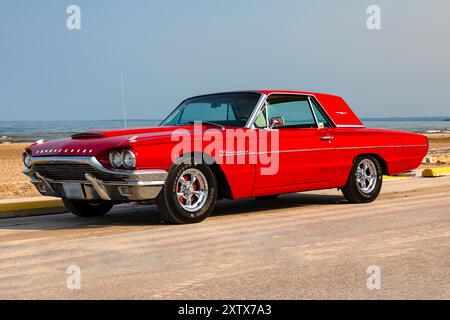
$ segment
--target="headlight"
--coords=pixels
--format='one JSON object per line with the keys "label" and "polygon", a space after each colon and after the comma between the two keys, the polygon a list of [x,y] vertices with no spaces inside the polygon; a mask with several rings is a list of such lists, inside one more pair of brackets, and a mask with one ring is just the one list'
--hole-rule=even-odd
{"label": "headlight", "polygon": [[123,164],[125,168],[130,169],[135,167],[136,163],[136,158],[133,152],[129,150],[127,150],[122,153],[123,157]]}
{"label": "headlight", "polygon": [[24,164],[27,169],[31,168],[31,156],[28,152],[24,152],[22,155],[22,159]]}
{"label": "headlight", "polygon": [[122,166],[123,162],[122,153],[121,153],[117,151],[112,151],[109,156],[109,160],[111,164],[114,168],[119,168]]}

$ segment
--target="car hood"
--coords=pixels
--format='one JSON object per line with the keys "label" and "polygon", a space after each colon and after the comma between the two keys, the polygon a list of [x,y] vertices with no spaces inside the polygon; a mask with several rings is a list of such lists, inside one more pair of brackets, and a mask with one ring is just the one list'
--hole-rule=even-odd
{"label": "car hood", "polygon": [[129,148],[136,144],[163,143],[171,141],[171,135],[176,130],[184,129],[190,132],[193,130],[193,126],[178,126],[174,127],[156,127],[129,129],[107,130],[96,130],[80,133],[73,135],[69,138],[33,143],[28,149],[34,157],[57,156],[96,156],[115,148]]}

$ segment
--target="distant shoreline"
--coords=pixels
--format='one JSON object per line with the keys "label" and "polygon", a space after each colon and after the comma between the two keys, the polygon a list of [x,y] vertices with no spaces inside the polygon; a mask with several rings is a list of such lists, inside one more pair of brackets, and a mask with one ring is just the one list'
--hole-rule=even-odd
{"label": "distant shoreline", "polygon": [[[33,142],[40,139],[49,140],[53,140],[67,137],[75,133],[96,130],[118,129],[124,127],[123,120],[81,120],[41,121],[37,120],[33,121],[10,121],[0,120],[0,142]],[[450,133],[450,118],[443,116],[441,117],[369,117],[362,117],[361,119],[367,127],[372,128],[390,129],[420,133]],[[128,128],[150,127],[159,125],[161,119],[127,119]]]}
{"label": "distant shoreline", "polygon": [[[391,117],[358,117],[363,121],[450,121],[450,116],[393,116]],[[94,119],[90,120],[74,119],[66,120],[56,119],[54,120],[0,120],[0,124],[10,122],[23,122],[21,123],[30,122],[74,122],[72,123],[81,122],[122,122],[123,124],[123,119],[102,119],[96,120]],[[155,122],[159,123],[163,121],[163,119],[151,119],[144,118],[140,119],[127,119],[127,122]]]}

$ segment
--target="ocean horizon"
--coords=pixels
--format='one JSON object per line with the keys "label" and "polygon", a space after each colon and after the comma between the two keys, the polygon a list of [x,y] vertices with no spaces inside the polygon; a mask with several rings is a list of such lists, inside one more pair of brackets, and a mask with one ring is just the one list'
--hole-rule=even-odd
{"label": "ocean horizon", "polygon": [[[89,130],[115,129],[124,127],[124,121],[117,119],[112,119],[108,120],[61,120],[41,121],[37,120],[27,121],[22,120],[16,121],[10,121],[0,120],[0,142],[32,142],[40,139],[51,140],[66,137],[72,134]],[[393,129],[420,133],[433,132],[450,132],[450,117],[441,116],[443,117],[366,117],[360,118],[367,127],[372,128]],[[127,128],[149,127],[156,126],[163,120],[160,119],[127,119]]]}

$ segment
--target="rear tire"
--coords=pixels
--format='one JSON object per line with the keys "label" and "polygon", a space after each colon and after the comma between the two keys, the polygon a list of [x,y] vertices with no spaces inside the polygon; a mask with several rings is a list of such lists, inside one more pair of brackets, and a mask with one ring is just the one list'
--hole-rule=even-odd
{"label": "rear tire", "polygon": [[185,162],[173,165],[169,172],[169,174],[161,191],[156,199],[156,203],[163,219],[168,222],[176,224],[184,224],[201,222],[209,216],[214,209],[217,198],[217,181],[215,176],[210,167],[205,164],[191,164]]}
{"label": "rear tire", "polygon": [[379,161],[374,156],[359,156],[355,160],[346,184],[342,189],[342,193],[347,200],[352,203],[366,203],[374,201],[378,196],[381,190],[383,174],[382,172],[382,168]]}
{"label": "rear tire", "polygon": [[66,199],[62,198],[63,202],[67,209],[75,215],[82,217],[95,217],[102,216],[109,212],[113,206],[113,204],[109,204],[93,202],[81,201]]}

